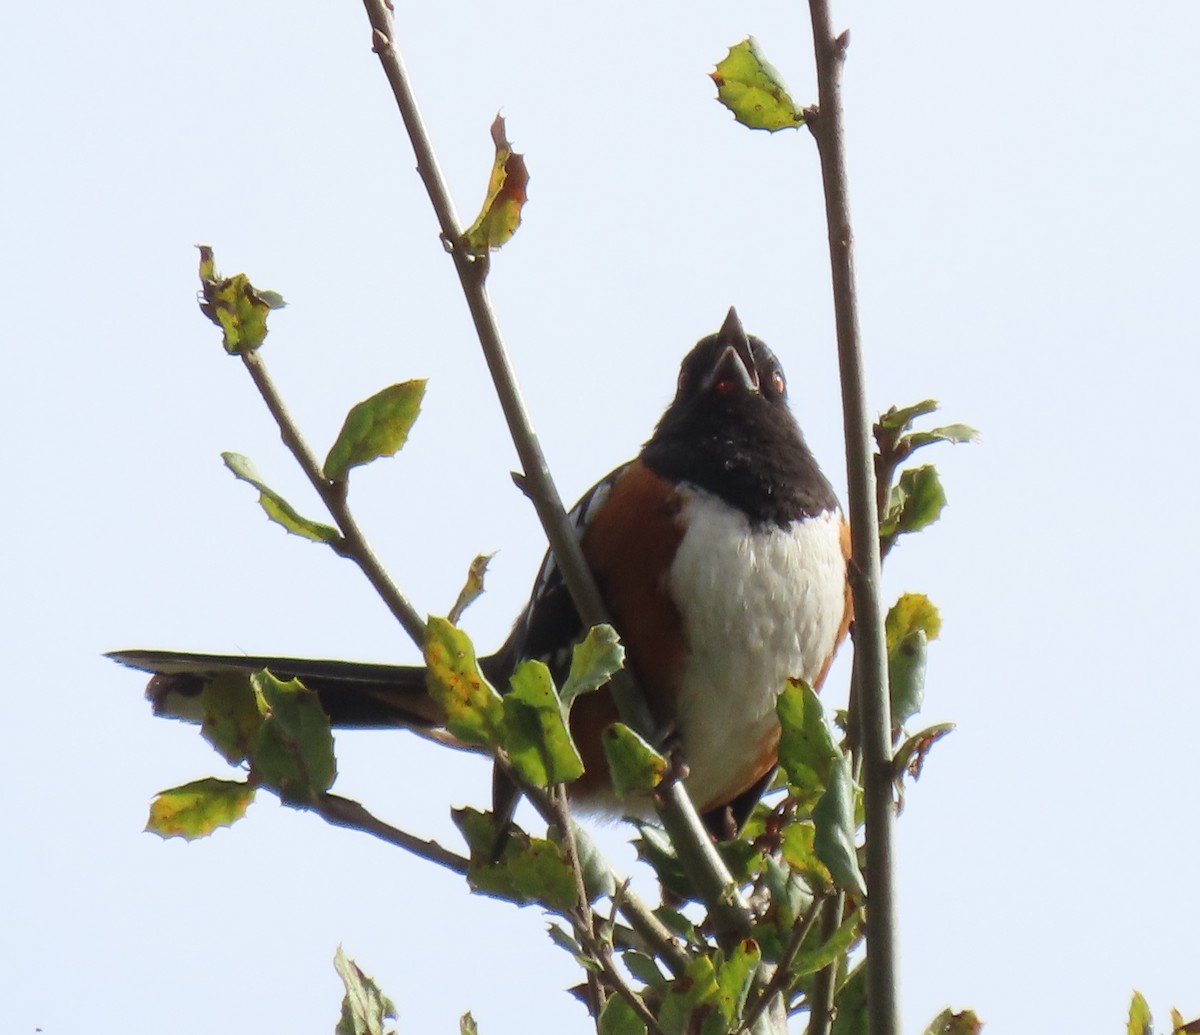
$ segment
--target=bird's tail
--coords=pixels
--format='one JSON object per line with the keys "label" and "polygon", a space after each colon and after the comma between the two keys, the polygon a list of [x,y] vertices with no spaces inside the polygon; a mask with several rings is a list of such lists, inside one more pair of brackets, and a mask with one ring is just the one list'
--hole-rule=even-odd
{"label": "bird's tail", "polygon": [[152,674],[145,693],[157,715],[195,722],[202,721],[197,699],[207,683],[224,674],[239,673],[249,674],[266,669],[279,679],[298,678],[305,686],[318,694],[322,706],[335,727],[352,729],[403,728],[461,747],[444,729],[445,715],[427,691],[425,669],[420,666],[405,666],[326,660],[203,654],[150,650],[130,650],[111,652],[107,657],[123,665]]}

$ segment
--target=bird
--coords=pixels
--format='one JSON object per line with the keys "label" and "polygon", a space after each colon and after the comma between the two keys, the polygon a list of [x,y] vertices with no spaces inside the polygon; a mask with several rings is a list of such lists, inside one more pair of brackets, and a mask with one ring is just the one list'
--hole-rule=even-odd
{"label": "bird", "polygon": [[[674,397],[637,456],[609,473],[585,493],[568,514],[655,723],[656,743],[671,745],[672,760],[710,832],[720,839],[740,830],[775,773],[780,734],[775,701],[792,677],[819,690],[851,623],[849,529],[833,488],[816,461],[790,407],[784,370],[767,344],[746,333],[733,307],[718,331],[701,339],[682,360]],[[335,728],[405,727],[436,737],[444,717],[427,691],[423,667],[338,661],[127,650],[107,655],[120,663],[153,674],[146,692],[157,714],[198,720],[187,710],[207,681],[224,672],[269,670],[280,678],[296,677],[316,693]],[[479,660],[484,675],[502,691],[519,662],[543,659],[560,685],[569,667],[571,647],[586,633],[553,554],[548,551],[526,605],[500,650]],[[601,735],[618,717],[614,698],[605,687],[575,699],[569,721],[586,771],[570,788],[573,804],[585,813],[618,816],[639,811],[637,804],[615,797],[607,770]],[[511,812],[516,798],[497,781],[496,807]]]}

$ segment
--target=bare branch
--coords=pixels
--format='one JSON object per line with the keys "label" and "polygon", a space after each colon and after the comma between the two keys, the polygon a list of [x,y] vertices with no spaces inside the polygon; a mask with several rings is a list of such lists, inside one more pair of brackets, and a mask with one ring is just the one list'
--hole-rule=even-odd
{"label": "bare branch", "polygon": [[336,795],[325,793],[310,807],[330,824],[362,831],[462,875],[468,872],[469,861],[435,842],[418,838],[380,820],[358,802]]}
{"label": "bare branch", "polygon": [[834,35],[828,0],[810,0],[820,104],[805,115],[818,145],[825,195],[846,442],[852,549],[850,576],[853,596],[856,689],[860,715],[867,854],[869,993],[870,1035],[895,1035],[898,1029],[895,896],[893,850],[895,812],[892,785],[891,726],[882,607],[879,592],[881,574],[875,475],[857,310],[840,85],[849,34]]}

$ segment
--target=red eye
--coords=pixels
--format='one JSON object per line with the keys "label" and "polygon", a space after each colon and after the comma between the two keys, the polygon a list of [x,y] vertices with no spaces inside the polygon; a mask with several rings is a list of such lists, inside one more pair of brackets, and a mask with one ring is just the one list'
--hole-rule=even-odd
{"label": "red eye", "polygon": [[774,391],[778,394],[783,395],[786,389],[784,376],[781,370],[777,369],[772,373],[771,380],[771,384]]}

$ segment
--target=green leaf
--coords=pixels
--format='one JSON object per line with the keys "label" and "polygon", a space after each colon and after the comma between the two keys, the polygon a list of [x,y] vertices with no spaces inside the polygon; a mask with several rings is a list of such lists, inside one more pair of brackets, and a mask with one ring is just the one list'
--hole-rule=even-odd
{"label": "green leaf", "polygon": [[877,425],[881,428],[891,431],[901,432],[911,425],[915,418],[935,412],[938,408],[937,400],[927,399],[905,408],[890,407],[879,419]]}
{"label": "green leaf", "polygon": [[457,625],[466,609],[472,603],[484,592],[484,581],[488,566],[495,553],[484,555],[477,555],[470,564],[467,578],[447,618],[451,624]]}
{"label": "green leaf", "polygon": [[230,764],[237,765],[246,760],[252,752],[263,720],[248,675],[244,673],[224,672],[205,682],[199,698],[199,707],[202,718],[201,733]]}
{"label": "green leaf", "polygon": [[1147,1001],[1141,993],[1135,989],[1130,1006],[1127,1029],[1128,1035],[1152,1035],[1152,1022],[1151,1013]]}
{"label": "green leaf", "polygon": [[659,1012],[658,1021],[665,1035],[717,1035],[728,1030],[719,1002],[719,989],[713,960],[706,956],[698,956],[690,962],[684,975],[672,981]]}
{"label": "green leaf", "polygon": [[622,954],[621,959],[625,966],[633,976],[651,988],[660,991],[665,991],[668,980],[652,957],[636,950],[628,950]]}
{"label": "green leaf", "polygon": [[321,707],[318,696],[295,679],[283,683],[265,670],[250,676],[263,720],[252,757],[253,771],[288,804],[301,806],[310,803],[330,788],[337,775],[330,720]]}
{"label": "green leaf", "polygon": [[733,1028],[742,1017],[748,995],[753,983],[757,967],[761,959],[761,953],[758,945],[752,938],[745,938],[737,944],[726,961],[717,968],[718,1004],[729,1026]]}
{"label": "green leaf", "polygon": [[392,456],[402,448],[419,413],[427,381],[418,379],[389,386],[351,408],[324,464],[323,476],[332,481],[343,481],[351,468],[369,463],[379,457]]}
{"label": "green leaf", "polygon": [[803,977],[823,969],[835,961],[845,957],[861,936],[861,913],[855,909],[846,918],[834,933],[814,950],[797,952],[790,969],[793,978]]}
{"label": "green leaf", "polygon": [[815,854],[815,828],[812,823],[802,822],[792,822],[784,825],[780,847],[782,855],[790,867],[804,878],[806,882],[814,891],[831,887],[832,878],[825,866]]}
{"label": "green leaf", "polygon": [[345,953],[339,944],[334,957],[335,968],[345,987],[340,1019],[335,1029],[335,1035],[386,1035],[386,1020],[396,1019],[396,1008],[389,998],[382,993],[373,979],[369,978]]}
{"label": "green leaf", "polygon": [[190,841],[207,836],[220,826],[230,826],[244,815],[256,792],[256,788],[245,782],[204,778],[160,793],[153,801],[145,829],[164,838],[180,837]]}
{"label": "green leaf", "polygon": [[695,897],[695,892],[681,865],[672,843],[661,828],[653,824],[632,820],[640,835],[633,843],[639,858],[650,866],[663,889],[682,902]]}
{"label": "green leaf", "polygon": [[527,782],[540,787],[576,780],[583,772],[583,763],[567,729],[564,711],[547,666],[539,660],[529,660],[518,666],[511,679],[511,692],[503,697],[503,712],[501,742],[515,768]]}
{"label": "green leaf", "polygon": [[777,699],[776,708],[781,726],[779,760],[790,785],[798,792],[798,796],[815,798],[827,785],[831,766],[842,756],[823,714],[822,706],[815,692],[801,680],[790,680]]}
{"label": "green leaf", "polygon": [[269,518],[283,527],[288,532],[316,542],[332,544],[339,543],[342,537],[336,528],[301,516],[291,505],[262,481],[250,460],[244,456],[233,452],[225,452],[220,455],[228,469],[239,479],[257,488],[260,492],[259,503]]}
{"label": "green leaf", "polygon": [[562,700],[567,706],[581,694],[590,692],[604,685],[624,665],[625,651],[614,628],[606,624],[590,628],[584,640],[574,647],[570,669],[561,691]]}
{"label": "green leaf", "polygon": [[201,311],[223,331],[223,345],[228,354],[236,354],[257,350],[262,344],[268,332],[266,322],[268,313],[287,304],[277,292],[256,290],[243,273],[224,279],[216,272],[212,249],[207,246],[198,246],[200,251]]}
{"label": "green leaf", "polygon": [[430,617],[427,626],[427,638],[424,650],[429,691],[447,715],[447,728],[462,740],[488,747],[495,747],[500,743],[504,712],[503,700],[483,675],[478,665],[473,646],[467,635],[443,618]]}
{"label": "green leaf", "polygon": [[940,633],[941,621],[937,608],[923,594],[904,594],[889,611],[885,623],[893,727],[898,728],[919,711],[923,703],[928,641],[937,638]]}
{"label": "green leaf", "polygon": [[814,845],[816,856],[827,867],[837,885],[863,898],[866,894],[865,884],[858,865],[855,845],[854,786],[851,775],[849,759],[844,756],[831,767],[828,787],[813,810],[813,821],[816,827]]}
{"label": "green leaf", "polygon": [[975,1013],[971,1011],[955,1012],[948,1008],[940,1013],[926,1029],[924,1035],[978,1035],[982,1028],[982,1024],[978,1019]]}
{"label": "green leaf", "polygon": [[935,468],[931,464],[917,468],[909,468],[902,472],[898,484],[892,488],[889,500],[888,511],[880,530],[881,537],[892,538],[902,534],[917,532],[937,521],[946,503],[946,498]]}
{"label": "green leaf", "polygon": [[598,1035],[645,1035],[647,1027],[634,1009],[621,995],[612,994],[601,1009],[597,1024]]}
{"label": "green leaf", "polygon": [[955,423],[926,431],[911,433],[906,439],[908,453],[915,452],[915,450],[934,443],[943,442],[954,444],[964,444],[978,442],[980,438],[979,432],[971,426],[959,423]]}
{"label": "green leaf", "polygon": [[659,785],[668,768],[667,760],[645,740],[624,723],[616,722],[605,729],[602,739],[614,789],[619,798],[651,790]]}
{"label": "green leaf", "polygon": [[452,811],[452,817],[470,847],[471,861],[468,877],[471,886],[483,894],[523,904],[537,902],[560,914],[577,906],[577,892],[574,874],[559,846],[546,839],[533,838],[515,828],[505,840],[499,858],[493,858],[497,837],[493,817],[474,809],[463,808]]}
{"label": "green leaf", "polygon": [[867,1035],[869,1028],[869,1020],[867,1006],[867,968],[865,960],[852,970],[846,980],[837,991],[835,999],[834,1019],[830,1031],[832,1035]]}
{"label": "green leaf", "polygon": [[495,153],[486,196],[478,216],[461,237],[461,243],[469,254],[479,257],[501,247],[511,239],[520,223],[523,207],[526,201],[529,176],[523,155],[515,152],[507,138],[504,119],[498,114],[491,127],[491,132]]}
{"label": "green leaf", "polygon": [[470,1012],[462,1014],[460,1021],[460,1035],[478,1035],[478,1029],[477,1024]]}
{"label": "green leaf", "polygon": [[577,855],[584,880],[585,890],[591,902],[603,896],[613,896],[616,891],[616,883],[612,870],[603,854],[585,830],[573,822],[572,827]]}
{"label": "green leaf", "polygon": [[787,128],[796,128],[804,123],[804,115],[789,95],[777,71],[763,58],[753,37],[729,48],[729,52],[710,75],[717,87],[719,101],[734,114],[736,120],[751,129],[761,129],[773,132]]}

